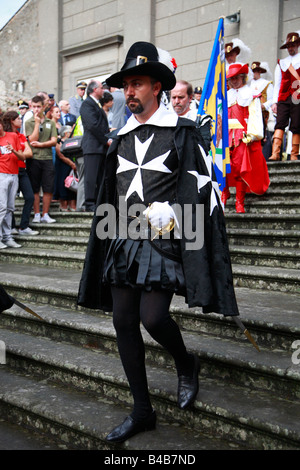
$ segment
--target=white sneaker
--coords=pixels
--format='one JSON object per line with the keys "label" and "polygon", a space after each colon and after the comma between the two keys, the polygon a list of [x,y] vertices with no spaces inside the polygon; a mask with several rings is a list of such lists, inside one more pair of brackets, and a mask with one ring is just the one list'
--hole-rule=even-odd
{"label": "white sneaker", "polygon": [[5,241],[5,245],[10,248],[20,248],[21,246],[12,239],[7,240]]}
{"label": "white sneaker", "polygon": [[56,221],[56,220],[51,218],[48,213],[45,213],[43,217],[42,217],[40,221],[43,223],[55,223]]}
{"label": "white sneaker", "polygon": [[4,249],[7,248],[7,245],[3,243],[0,241],[0,249]]}
{"label": "white sneaker", "polygon": [[36,231],[33,230],[29,227],[26,228],[22,230],[20,228],[18,234],[21,235],[27,235],[32,236],[40,234],[38,233],[40,232]]}
{"label": "white sneaker", "polygon": [[34,216],[34,217],[32,221],[32,223],[40,223],[41,221],[41,217],[40,213],[36,213]]}
{"label": "white sneaker", "polygon": [[18,235],[19,232],[18,231],[16,228],[14,228],[11,230],[11,234],[14,235]]}

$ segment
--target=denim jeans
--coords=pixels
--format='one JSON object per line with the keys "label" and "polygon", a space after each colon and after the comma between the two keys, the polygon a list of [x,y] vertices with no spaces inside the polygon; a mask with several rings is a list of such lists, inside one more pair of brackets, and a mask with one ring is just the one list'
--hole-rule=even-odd
{"label": "denim jeans", "polygon": [[29,177],[27,173],[25,168],[19,168],[19,189],[22,193],[24,198],[24,204],[21,219],[20,225],[20,229],[25,230],[29,225],[31,212],[33,205],[34,199],[34,195]]}
{"label": "denim jeans", "polygon": [[0,173],[0,240],[2,239],[3,243],[8,240],[12,238],[11,232],[12,218],[13,213],[15,208],[15,198],[17,193],[18,187],[18,174],[10,174]]}

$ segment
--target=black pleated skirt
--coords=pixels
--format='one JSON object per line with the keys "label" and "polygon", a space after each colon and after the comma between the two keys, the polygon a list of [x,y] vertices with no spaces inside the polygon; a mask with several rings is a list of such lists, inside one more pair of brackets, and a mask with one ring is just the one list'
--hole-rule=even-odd
{"label": "black pleated skirt", "polygon": [[115,238],[111,241],[106,259],[104,271],[104,282],[108,284],[121,287],[126,286],[142,288],[149,292],[153,289],[164,289],[180,295],[186,296],[185,280],[181,261],[179,240],[158,239],[153,241],[145,240],[136,240]]}

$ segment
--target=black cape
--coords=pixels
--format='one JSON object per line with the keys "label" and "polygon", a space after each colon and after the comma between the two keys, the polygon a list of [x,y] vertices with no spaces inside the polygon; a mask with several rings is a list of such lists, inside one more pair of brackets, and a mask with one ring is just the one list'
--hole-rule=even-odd
{"label": "black cape", "polygon": [[0,313],[11,308],[14,303],[14,298],[8,294],[5,290],[1,284],[0,286]]}
{"label": "black cape", "polygon": [[[180,117],[174,135],[175,145],[178,154],[179,166],[177,186],[177,202],[182,207],[186,204],[202,204],[204,209],[204,243],[201,249],[195,250],[186,249],[187,240],[183,236],[181,240],[181,252],[187,292],[186,301],[189,307],[202,307],[204,313],[214,312],[229,316],[239,315],[233,284],[232,270],[225,225],[224,213],[219,198],[219,192],[212,166],[211,159],[206,157],[207,152],[203,150],[206,146],[194,122]],[[112,300],[109,287],[102,282],[103,266],[108,248],[109,240],[102,240],[97,237],[96,232],[97,225],[101,219],[96,212],[93,219],[78,295],[78,305],[94,309],[101,309],[105,311],[112,311]],[[120,137],[115,131],[112,143],[107,153],[104,172],[97,200],[97,208],[100,204],[107,203],[115,206],[116,192],[117,149]],[[196,175],[203,176],[199,190]]]}

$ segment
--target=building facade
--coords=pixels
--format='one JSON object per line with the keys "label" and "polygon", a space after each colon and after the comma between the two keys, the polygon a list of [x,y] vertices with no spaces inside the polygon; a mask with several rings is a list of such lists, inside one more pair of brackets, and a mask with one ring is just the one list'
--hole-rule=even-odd
{"label": "building facade", "polygon": [[38,91],[46,91],[55,94],[56,100],[67,99],[74,94],[76,81],[81,79],[88,80],[96,77],[103,80],[122,66],[126,52],[132,43],[139,40],[152,42],[158,47],[168,50],[177,63],[176,78],[190,81],[195,86],[203,86],[219,18],[236,14],[237,22],[225,21],[225,37],[226,43],[236,37],[242,40],[251,50],[251,60],[268,62],[271,72],[274,71],[277,59],[285,56],[287,52],[278,50],[288,32],[300,30],[300,0],[204,0],[112,0],[28,0],[0,32],[1,45],[0,66],[0,106],[4,108],[15,104],[17,99],[29,99]]}

